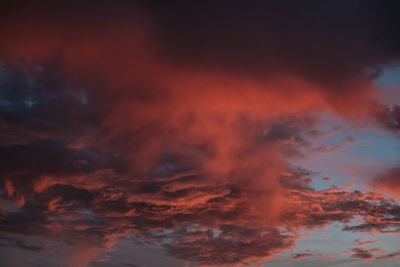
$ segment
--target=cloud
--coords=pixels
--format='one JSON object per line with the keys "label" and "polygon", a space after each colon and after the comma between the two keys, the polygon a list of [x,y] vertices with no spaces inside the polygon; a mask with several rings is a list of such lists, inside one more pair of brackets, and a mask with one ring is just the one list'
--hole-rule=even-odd
{"label": "cloud", "polygon": [[354,245],[363,246],[373,244],[379,243],[381,241],[379,240],[370,240],[360,239],[356,239],[354,243],[353,243]]}
{"label": "cloud", "polygon": [[395,167],[387,170],[379,175],[372,181],[371,185],[375,188],[389,193],[397,197],[399,197],[398,196],[400,192],[400,168]]}
{"label": "cloud", "polygon": [[[110,250],[118,239],[132,233],[150,242],[163,243],[163,248],[174,257],[206,264],[230,264],[236,262],[246,263],[271,257],[278,252],[292,248],[297,238],[297,232],[303,229],[312,229],[336,222],[349,222],[360,215],[367,225],[375,225],[373,218],[384,220],[385,216],[394,214],[395,205],[385,201],[380,195],[334,187],[321,191],[310,188],[314,173],[301,167],[291,167],[286,160],[288,147],[306,151],[314,146],[308,132],[319,123],[309,112],[302,114],[297,106],[289,112],[285,109],[267,115],[242,103],[235,96],[232,100],[241,105],[230,107],[222,103],[222,107],[207,106],[207,100],[193,99],[191,93],[187,103],[177,105],[182,96],[170,96],[163,100],[133,95],[127,103],[121,96],[129,93],[124,90],[113,92],[119,94],[115,102],[100,94],[110,89],[81,88],[75,91],[64,83],[63,69],[49,70],[44,64],[39,72],[33,71],[39,66],[27,64],[26,69],[9,62],[4,65],[2,92],[6,101],[1,111],[4,127],[11,133],[23,137],[24,142],[9,142],[0,147],[0,157],[5,164],[1,171],[5,192],[4,201],[14,201],[17,210],[7,209],[0,221],[2,231],[13,234],[42,237],[49,240],[58,238],[73,252],[77,248],[76,240],[85,240],[79,246],[89,251],[81,257],[85,264],[103,250]],[[205,231],[218,231],[216,236],[199,231],[177,231],[188,226],[198,225]],[[218,104],[220,95],[206,90],[204,95]],[[154,237],[150,233],[168,228],[172,233]],[[387,231],[393,224],[381,223],[375,227],[381,231]],[[362,224],[344,229],[354,231],[368,229]]]}
{"label": "cloud", "polygon": [[332,180],[332,178],[328,177],[322,177],[321,180],[329,182],[333,181]]}
{"label": "cloud", "polygon": [[392,252],[394,253],[389,253],[385,255],[376,257],[376,259],[383,260],[389,260],[394,259],[400,256],[400,252]]}
{"label": "cloud", "polygon": [[297,260],[299,260],[310,257],[319,257],[326,258],[326,259],[330,257],[329,255],[320,254],[306,253],[297,253],[292,255],[292,259]]}
{"label": "cloud", "polygon": [[308,257],[314,256],[314,254],[308,253],[297,253],[299,254],[294,254],[292,257],[292,258],[297,260],[298,259],[302,259]]}
{"label": "cloud", "polygon": [[[355,191],[334,186],[325,190],[312,189],[313,171],[290,165],[288,160],[316,153],[331,153],[355,141],[350,137],[339,144],[316,144],[314,139],[325,135],[318,130],[320,110],[332,112],[346,119],[362,117],[372,96],[373,80],[378,73],[378,67],[397,60],[399,55],[394,46],[399,37],[389,34],[398,19],[391,6],[372,2],[361,6],[354,2],[323,6],[319,3],[299,5],[287,10],[285,4],[256,2],[252,5],[225,2],[189,5],[179,1],[167,4],[138,2],[116,5],[89,1],[83,5],[46,3],[45,7],[9,4],[0,19],[0,25],[7,29],[0,38],[0,163],[1,198],[7,207],[0,216],[0,232],[7,233],[4,245],[39,251],[48,247],[24,242],[36,235],[48,241],[58,239],[71,255],[71,266],[85,266],[102,251],[110,251],[120,238],[135,234],[136,241],[159,245],[172,257],[204,264],[248,263],[273,257],[276,253],[293,248],[302,230],[310,230],[337,222],[349,224],[359,218],[359,224],[344,226],[343,231],[360,231],[397,232],[399,206],[378,193]],[[373,251],[355,249],[355,257],[369,259]],[[393,118],[393,110],[388,110],[383,114]],[[307,256],[299,253],[295,258]]]}
{"label": "cloud", "polygon": [[14,247],[35,252],[42,252],[46,251],[51,250],[51,247],[57,248],[57,244],[54,242],[47,242],[43,239],[39,237],[28,237],[24,236],[14,235],[1,234],[0,237],[0,247]]}
{"label": "cloud", "polygon": [[[391,34],[392,24],[396,19],[392,11],[395,6],[375,2],[363,3],[356,1],[351,3],[343,2],[332,4],[323,4],[314,2],[298,4],[283,2],[264,3],[260,1],[249,5],[242,1],[235,2],[225,1],[210,5],[202,3],[193,6],[177,0],[173,5],[148,4],[162,35],[173,55],[190,66],[195,62],[214,68],[231,69],[249,72],[267,73],[277,71],[294,72],[298,71],[300,75],[309,76],[316,80],[331,81],[335,78],[349,79],[362,74],[365,67],[372,67],[376,61],[392,59],[398,52],[394,47],[386,51],[383,47],[391,47],[398,39]],[[382,42],[366,42],[367,38],[380,35]],[[387,16],[385,20],[380,20],[374,14]],[[286,8],[288,4],[292,5],[290,11]],[[282,20],[282,14],[289,19]],[[334,38],[340,34],[341,38]],[[350,40],[352,45],[348,45]]]}
{"label": "cloud", "polygon": [[[399,59],[394,44],[398,40],[390,33],[391,25],[395,24],[398,17],[391,13],[395,6],[373,2],[358,4],[339,3],[333,6],[314,2],[295,6],[288,11],[285,3],[268,3],[259,2],[249,5],[240,1],[236,3],[225,1],[213,5],[199,4],[194,6],[178,1],[168,5],[136,2],[132,3],[100,4],[90,1],[84,4],[72,3],[55,5],[48,2],[40,9],[31,5],[8,5],[0,23],[8,28],[1,40],[4,55],[22,55],[38,60],[49,60],[68,68],[68,73],[76,77],[77,73],[82,73],[121,88],[131,88],[127,94],[149,100],[170,95],[169,91],[164,91],[161,80],[172,82],[199,92],[199,86],[188,86],[184,80],[196,81],[200,77],[210,80],[220,77],[225,81],[237,76],[241,80],[260,81],[270,97],[281,90],[285,91],[286,98],[305,94],[310,100],[318,95],[326,101],[326,105],[335,110],[356,112],[364,106],[370,95],[370,82],[376,75],[378,67]],[[30,13],[29,19],[34,20],[35,24],[29,24],[21,13]],[[275,14],[282,14],[291,19],[283,20]],[[119,93],[115,93],[108,100],[115,99]],[[297,104],[307,100],[303,96]],[[386,20],[379,20],[378,16],[384,16]],[[224,18],[219,15],[226,10]],[[133,89],[132,83],[140,85]],[[152,90],[146,89],[150,82]],[[265,81],[280,81],[270,84]],[[66,14],[77,14],[72,18]],[[24,32],[17,36],[13,32]],[[382,42],[368,42],[378,39]],[[342,23],[346,20],[346,28]],[[305,80],[306,86],[301,85]]]}
{"label": "cloud", "polygon": [[[389,253],[386,251],[379,248],[366,249],[362,248],[353,248],[343,252],[343,254],[352,254],[350,257],[354,259],[358,259],[367,261],[374,260],[391,260],[396,258],[400,256],[400,252],[393,252]],[[382,254],[384,255],[374,256],[377,254]]]}
{"label": "cloud", "polygon": [[211,265],[220,264],[231,264],[240,262],[243,263],[250,262],[271,256],[275,253],[293,247],[294,243],[290,236],[281,235],[277,229],[255,229],[244,226],[228,225],[221,225],[219,229],[218,237],[213,236],[212,232],[201,234],[197,237],[191,238],[199,233],[194,232],[184,233],[183,240],[178,239],[171,244],[167,245],[167,251],[170,255],[187,260]]}
{"label": "cloud", "polygon": [[371,113],[379,125],[392,132],[397,134],[400,129],[400,106],[396,105],[394,105],[391,107],[388,106],[383,104],[375,103],[371,109]]}
{"label": "cloud", "polygon": [[349,254],[353,253],[350,257],[354,259],[358,259],[368,261],[370,260],[375,259],[374,253],[382,253],[386,252],[384,251],[379,248],[368,249],[360,248],[353,248],[346,251],[344,251],[343,254]]}

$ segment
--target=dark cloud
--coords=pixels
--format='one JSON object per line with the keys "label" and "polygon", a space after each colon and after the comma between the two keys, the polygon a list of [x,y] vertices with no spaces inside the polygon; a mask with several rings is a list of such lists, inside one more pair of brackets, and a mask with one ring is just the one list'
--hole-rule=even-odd
{"label": "dark cloud", "polygon": [[[323,191],[310,186],[315,172],[288,164],[288,159],[315,153],[328,153],[355,141],[350,137],[338,145],[313,144],[313,140],[327,134],[316,129],[319,123],[315,109],[335,110],[344,116],[343,106],[356,111],[368,97],[369,83],[379,72],[378,67],[399,59],[398,38],[393,25],[398,25],[397,4],[374,1],[342,1],[323,4],[317,1],[298,3],[283,1],[245,3],[241,1],[230,1],[187,3],[182,1],[118,3],[89,1],[84,4],[73,3],[47,3],[43,6],[15,3],[3,6],[0,24],[6,30],[0,38],[0,194],[3,207],[0,217],[1,246],[15,247],[40,252],[48,250],[47,241],[60,240],[60,246],[89,248],[93,259],[99,250],[110,250],[119,239],[133,234],[137,242],[158,245],[173,257],[202,264],[232,264],[258,261],[294,247],[300,231],[309,230],[336,222],[349,224],[358,218],[358,224],[343,227],[343,231],[364,232],[399,232],[399,206],[377,193],[352,191],[334,186]],[[380,108],[377,117],[385,127],[396,131],[397,105],[392,109]],[[374,250],[352,249],[353,258],[372,259]],[[292,258],[323,255],[300,253]],[[46,242],[30,243],[34,237],[43,238]],[[390,253],[385,258],[398,256]]]}
{"label": "dark cloud", "polygon": [[244,226],[228,225],[221,225],[218,233],[208,232],[191,232],[183,233],[183,239],[179,238],[171,244],[167,246],[167,252],[173,256],[187,260],[211,265],[220,264],[231,264],[240,262],[245,263],[258,258],[265,258],[278,251],[290,248],[295,244],[289,236],[282,235],[277,229],[255,229]]}
{"label": "dark cloud", "polygon": [[[400,252],[393,252],[389,253],[386,251],[379,248],[366,249],[362,248],[353,248],[349,250],[342,253],[347,254],[351,254],[352,252],[351,258],[369,261],[370,260],[389,260],[394,259],[400,256]],[[377,257],[376,254],[381,254]]]}
{"label": "dark cloud", "polygon": [[398,134],[398,133],[400,129],[400,106],[396,105],[394,105],[390,107],[386,105],[375,103],[372,108],[371,110],[372,116],[376,119],[377,123],[386,129],[391,131],[394,133]]}
{"label": "dark cloud", "polygon": [[[318,253],[314,254],[315,253],[306,252],[304,253],[300,253],[292,254],[292,259],[297,260],[299,260],[310,257],[319,257],[327,259],[331,256],[330,255],[326,255]],[[307,251],[309,251],[308,249]]]}
{"label": "dark cloud", "polygon": [[[183,1],[175,1],[171,3],[153,2],[147,5],[156,22],[160,32],[174,58],[194,68],[199,64],[225,71],[235,70],[248,75],[289,72],[309,77],[326,85],[339,84],[357,77],[376,75],[374,68],[399,58],[398,41],[394,26],[399,23],[395,10],[399,9],[398,3],[371,1],[338,1],[327,3],[312,1],[305,3],[298,3],[291,1],[274,1],[270,2],[256,1],[249,5],[246,1],[221,1],[217,3],[209,1],[189,5]],[[343,90],[336,86],[336,90],[347,93]]]}
{"label": "dark cloud", "polygon": [[7,240],[7,244],[0,244],[0,247],[16,247],[22,249],[24,249],[36,252],[40,252],[45,251],[45,248],[39,245],[38,245],[32,244],[34,245],[24,243],[23,241],[18,241],[20,240],[15,241],[15,243],[9,241],[11,240]]}
{"label": "dark cloud", "polygon": [[344,252],[347,253],[353,253],[350,257],[354,259],[369,260],[375,259],[374,258],[374,254],[377,250],[378,251],[380,250],[376,248],[367,250],[362,248],[353,248],[348,251]]}
{"label": "dark cloud", "polygon": [[[21,18],[18,12],[28,14],[28,18],[52,23],[45,28],[60,28],[72,39],[80,36],[79,31],[67,31],[77,25],[97,34],[99,30],[99,22],[105,31],[116,22],[127,28],[136,29],[135,25],[130,25],[133,17],[144,16],[155,33],[154,39],[161,44],[162,52],[169,62],[195,70],[205,69],[248,76],[283,75],[299,76],[322,84],[326,89],[329,96],[339,97],[352,95],[352,91],[364,90],[353,86],[354,82],[377,77],[381,66],[398,60],[400,56],[398,46],[400,41],[397,36],[395,27],[399,22],[396,12],[399,8],[398,3],[375,1],[361,1],[356,0],[325,3],[310,1],[306,3],[298,3],[291,1],[274,1],[267,3],[263,1],[256,1],[250,4],[245,1],[204,1],[200,3],[189,4],[184,1],[174,1],[167,4],[162,1],[134,1],[129,3],[122,1],[112,4],[107,1],[89,1],[84,4],[75,2],[64,4],[45,1],[41,9],[32,5],[4,4],[2,24],[16,27],[16,23],[10,23],[10,18]],[[59,51],[70,39],[60,38],[55,44]],[[16,36],[9,30],[4,33],[4,38],[12,39]],[[42,30],[39,25],[29,25],[34,33]],[[74,14],[73,18],[66,14]]]}
{"label": "dark cloud", "polygon": [[291,257],[294,259],[300,259],[308,257],[314,256],[313,254],[309,253],[298,253],[296,254],[295,254]]}
{"label": "dark cloud", "polygon": [[74,84],[70,83],[56,64],[35,64],[22,60],[13,61],[13,62],[3,62],[0,66],[1,77],[0,82],[0,93],[1,99],[0,108],[2,124],[6,127],[11,127],[21,136],[25,136],[30,133],[43,136],[50,135],[68,135],[69,138],[87,131],[90,126],[96,123],[96,118],[94,113],[93,106],[88,103],[86,92],[74,87]]}

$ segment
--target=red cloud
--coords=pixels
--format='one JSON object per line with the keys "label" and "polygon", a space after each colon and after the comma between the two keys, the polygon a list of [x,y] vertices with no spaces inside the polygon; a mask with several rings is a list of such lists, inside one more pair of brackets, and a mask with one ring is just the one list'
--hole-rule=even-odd
{"label": "red cloud", "polygon": [[[309,187],[314,174],[304,169],[291,167],[288,158],[308,152],[331,152],[341,148],[337,146],[314,145],[307,134],[317,136],[318,115],[321,110],[335,112],[345,119],[362,118],[373,95],[371,69],[392,60],[391,54],[377,44],[369,49],[355,44],[356,49],[344,50],[348,42],[337,41],[342,50],[332,49],[331,38],[321,40],[321,48],[313,49],[308,39],[300,39],[298,48],[303,52],[284,48],[299,36],[293,33],[282,39],[282,43],[274,43],[276,33],[268,27],[254,28],[254,32],[239,30],[233,35],[220,19],[220,12],[203,10],[195,24],[190,20],[177,30],[173,22],[187,19],[171,10],[163,16],[146,4],[136,4],[115,8],[93,7],[89,4],[80,8],[73,3],[49,10],[28,5],[15,12],[13,5],[0,21],[5,30],[0,39],[1,72],[0,133],[0,175],[5,194],[1,195],[5,202],[14,202],[16,208],[8,210],[0,217],[0,230],[11,235],[38,236],[46,240],[60,239],[74,256],[71,265],[86,265],[102,250],[110,250],[119,238],[134,234],[139,241],[161,244],[170,255],[182,259],[207,264],[247,263],[268,258],[277,253],[294,247],[299,231],[324,226],[334,222],[348,223],[360,217],[360,224],[344,227],[344,231],[359,231],[398,232],[398,206],[379,194],[332,187],[324,191]],[[7,236],[8,246],[34,250],[37,246],[31,246]],[[373,258],[373,251],[353,248],[353,257],[367,259]],[[204,35],[205,17],[214,22],[219,31]],[[343,34],[359,45],[371,39],[345,31]],[[317,36],[306,20],[301,20],[307,38]],[[259,14],[255,12],[249,17],[246,12],[242,15],[257,26]],[[313,58],[303,58],[310,48],[320,56]],[[203,39],[205,49],[198,46],[198,37]],[[284,23],[283,28],[292,33],[292,26]],[[349,63],[349,55],[355,55],[362,54]],[[234,25],[241,16],[229,18]],[[369,56],[371,49],[377,53],[377,58]],[[250,47],[237,39],[249,40]],[[325,20],[326,27],[337,29]],[[199,15],[193,9],[186,14]],[[215,4],[216,11],[225,5]],[[278,23],[274,16],[265,16]],[[177,31],[187,38],[181,40]],[[347,138],[343,143],[355,143]],[[299,17],[307,18],[308,12]]]}

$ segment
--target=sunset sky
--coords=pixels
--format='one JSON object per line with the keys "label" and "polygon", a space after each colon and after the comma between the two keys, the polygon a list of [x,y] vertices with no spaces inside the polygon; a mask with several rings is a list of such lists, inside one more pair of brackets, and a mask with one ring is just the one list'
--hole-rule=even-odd
{"label": "sunset sky", "polygon": [[0,3],[0,267],[125,267],[264,266],[268,267],[373,266],[400,266],[400,2],[385,0],[295,0],[133,1],[110,0],[66,1],[16,1]]}

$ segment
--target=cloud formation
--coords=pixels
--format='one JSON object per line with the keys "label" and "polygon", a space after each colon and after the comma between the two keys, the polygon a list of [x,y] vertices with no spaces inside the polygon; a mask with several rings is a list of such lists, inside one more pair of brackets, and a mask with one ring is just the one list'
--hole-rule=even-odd
{"label": "cloud formation", "polygon": [[[335,222],[345,224],[343,231],[358,232],[399,233],[399,205],[378,193],[332,186],[325,190],[310,186],[317,173],[291,163],[295,159],[336,152],[357,142],[351,135],[336,144],[317,143],[327,134],[317,129],[322,123],[319,114],[329,112],[345,120],[365,120],[375,92],[373,81],[381,66],[399,60],[398,35],[392,34],[399,17],[393,11],[397,4],[355,1],[323,4],[317,1],[302,4],[277,1],[269,3],[257,1],[250,5],[241,1],[201,2],[195,4],[176,1],[167,4],[161,1],[112,4],[106,1],[88,1],[84,4],[72,3],[46,3],[43,8],[35,5],[6,4],[1,14],[0,25],[6,29],[0,38],[0,181],[1,190],[0,246],[20,248],[41,253],[67,247],[73,255],[70,266],[85,266],[102,251],[110,251],[119,240],[133,235],[136,242],[159,246],[169,255],[182,260],[207,265],[228,265],[261,261],[295,247],[301,231],[327,226]],[[397,105],[391,109],[379,106],[376,116],[387,129],[396,130]],[[350,251],[355,259],[387,259],[397,257],[396,252],[374,257],[375,250],[355,248]],[[394,178],[380,178],[375,182],[395,189]],[[312,253],[297,253],[293,259],[324,255]],[[323,177],[324,181],[333,182],[333,178]],[[366,245],[365,241],[357,241],[358,246]]]}

